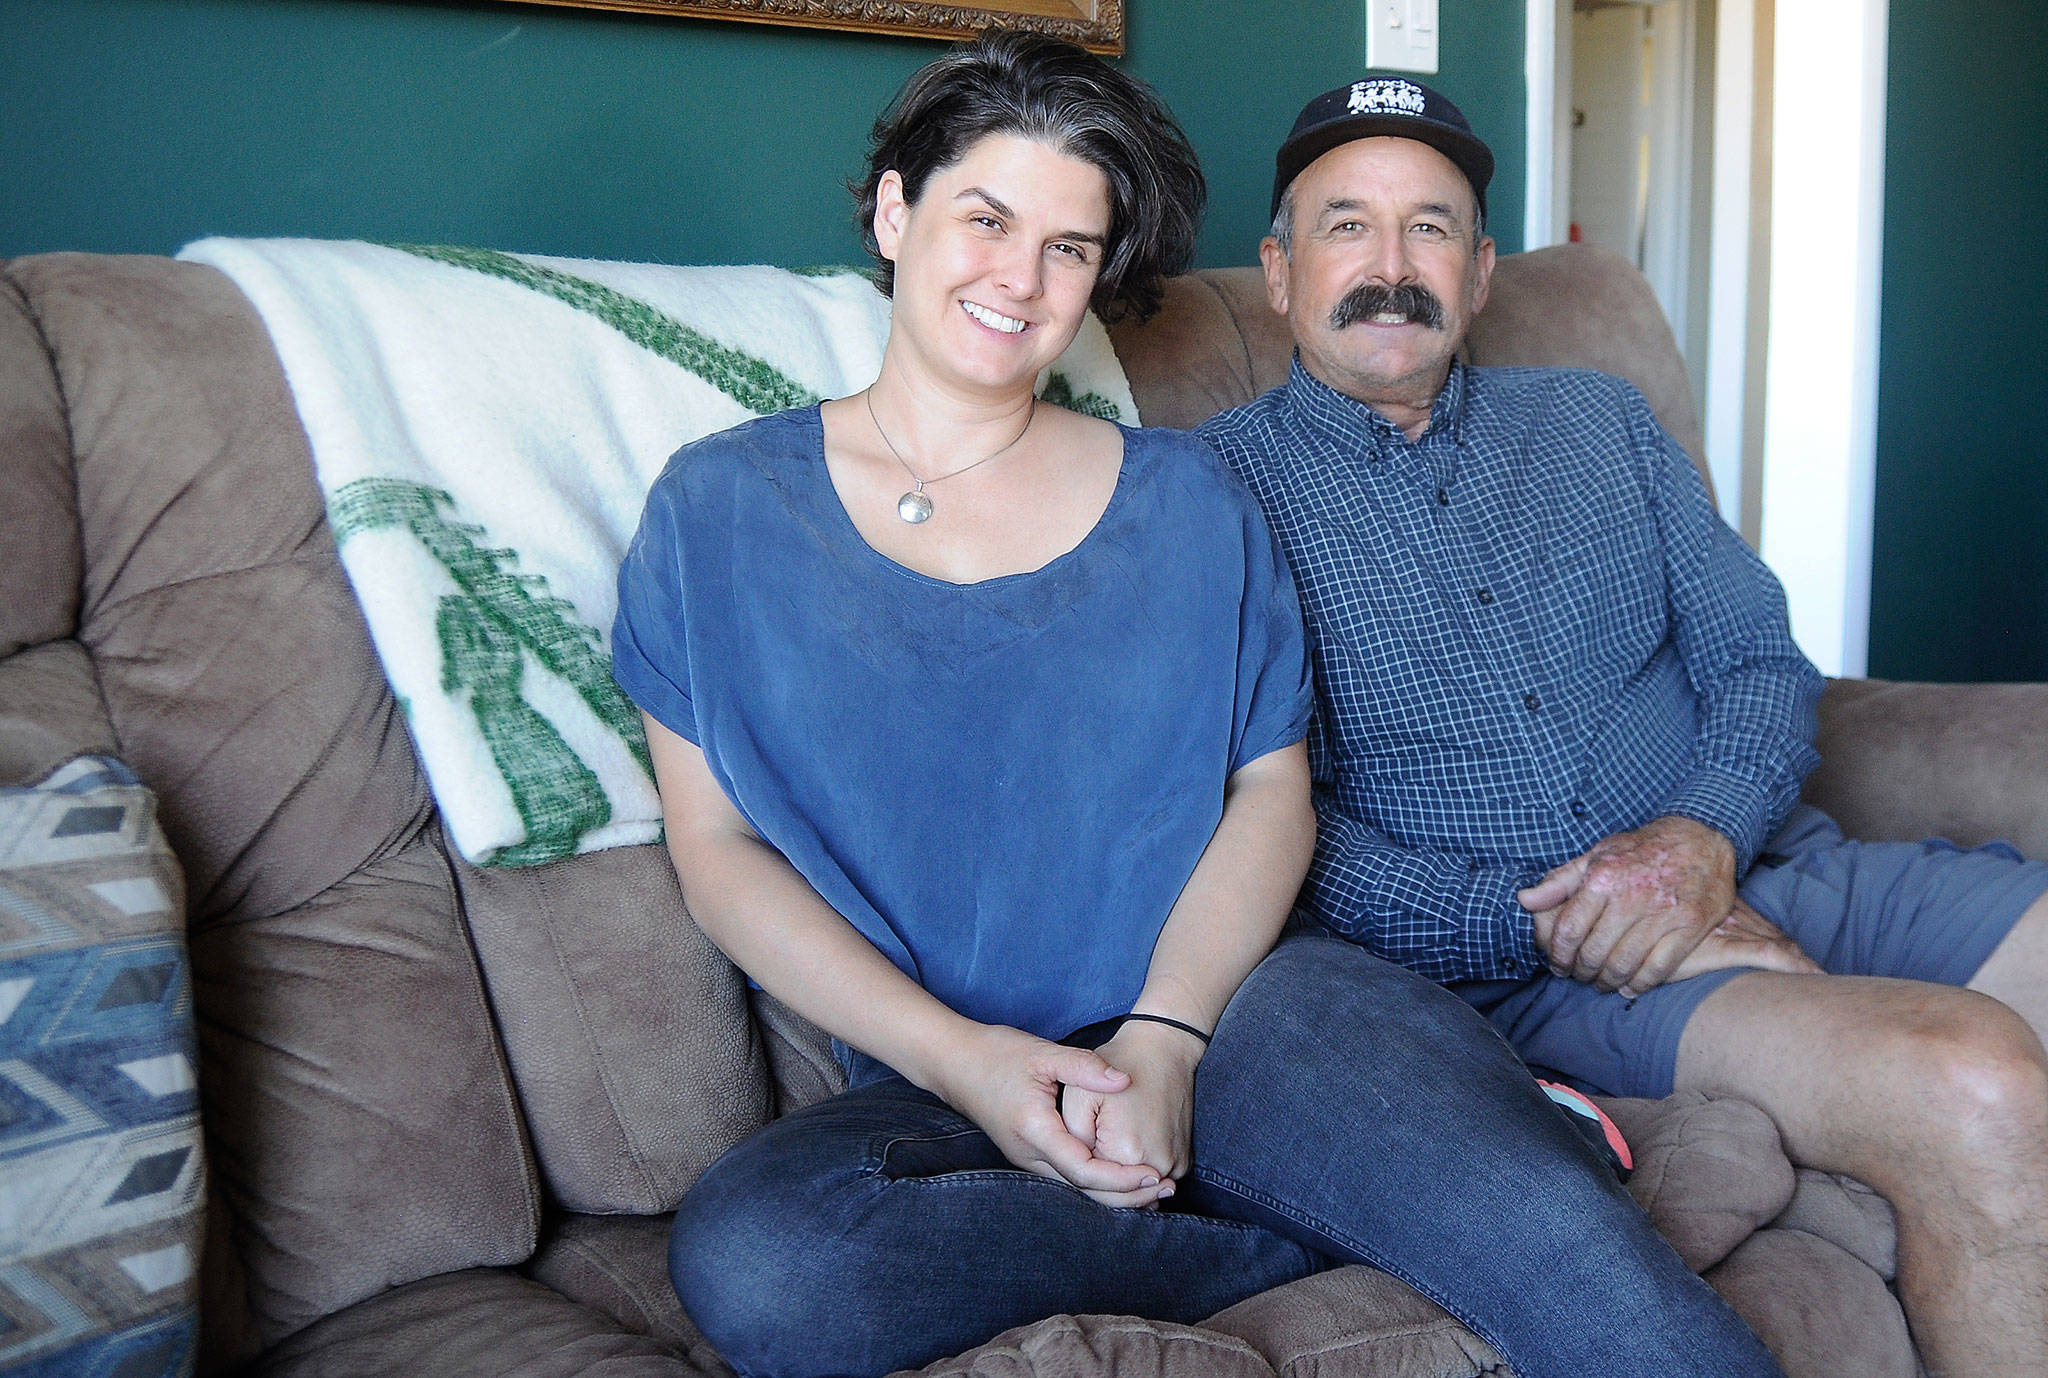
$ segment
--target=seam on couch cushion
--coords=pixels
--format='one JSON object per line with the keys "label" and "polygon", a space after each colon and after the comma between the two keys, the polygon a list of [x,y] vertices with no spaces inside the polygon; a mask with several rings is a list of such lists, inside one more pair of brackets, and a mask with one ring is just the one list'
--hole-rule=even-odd
{"label": "seam on couch cushion", "polygon": [[634,1117],[624,1112],[604,1046],[590,1017],[584,992],[562,947],[556,925],[558,914],[551,874],[543,867],[533,873],[536,895],[545,924],[546,939],[560,979],[568,993],[577,1022],[577,1030],[596,1068],[609,1112],[619,1128],[619,1133],[640,1190],[651,1196],[657,1191],[646,1153],[635,1132]]}
{"label": "seam on couch cushion", "polygon": [[1369,1331],[1360,1330],[1343,1333],[1312,1347],[1299,1351],[1279,1369],[1280,1378],[1291,1378],[1305,1362],[1349,1351],[1368,1351],[1395,1342],[1415,1338],[1447,1336],[1473,1364],[1472,1378],[1498,1374],[1512,1376],[1512,1372],[1494,1351],[1455,1318],[1447,1317],[1409,1325],[1396,1325]]}
{"label": "seam on couch cushion", "polygon": [[79,509],[77,456],[70,401],[43,318],[29,290],[13,273],[14,260],[0,260],[0,275],[32,331],[55,398],[55,424],[63,445],[65,463],[60,466],[70,485],[69,502],[74,579],[71,587],[70,626],[62,631],[75,638],[83,609],[83,575],[86,565],[83,522]]}

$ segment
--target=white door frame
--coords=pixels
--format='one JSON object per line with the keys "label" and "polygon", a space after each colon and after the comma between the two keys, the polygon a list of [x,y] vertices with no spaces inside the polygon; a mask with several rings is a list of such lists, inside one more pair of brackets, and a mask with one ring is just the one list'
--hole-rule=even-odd
{"label": "white door frame", "polygon": [[1786,586],[1794,636],[1825,673],[1860,677],[1867,673],[1881,278],[1888,0],[1777,0],[1773,94],[1770,295],[1762,472],[1761,553]]}
{"label": "white door frame", "polygon": [[[1750,535],[1786,587],[1794,634],[1810,658],[1830,675],[1863,675],[1867,669],[1882,222],[1888,0],[1776,0],[1773,39],[1770,222],[1767,263],[1749,262],[1751,159],[1755,104],[1756,0],[1718,0],[1708,357],[1703,407],[1708,465],[1724,517],[1739,526],[1747,466],[1760,473],[1761,517]],[[1525,31],[1527,175],[1524,245],[1533,249],[1564,240],[1569,182],[1569,87],[1569,0],[1527,0]],[[1768,326],[1761,398],[1748,385],[1752,270],[1769,272]],[[1761,454],[1744,456],[1750,411],[1762,408]]]}

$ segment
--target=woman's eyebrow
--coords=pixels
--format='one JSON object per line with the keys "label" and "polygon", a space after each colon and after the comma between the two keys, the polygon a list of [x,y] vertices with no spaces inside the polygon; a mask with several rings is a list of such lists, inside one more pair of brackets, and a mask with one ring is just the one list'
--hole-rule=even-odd
{"label": "woman's eyebrow", "polygon": [[[1011,220],[1019,218],[1012,208],[984,188],[977,186],[969,186],[955,195],[956,202],[963,199],[979,199],[998,215]],[[1055,238],[1090,244],[1099,247],[1106,247],[1106,236],[1092,231],[1073,230],[1058,233]]]}
{"label": "woman's eyebrow", "polygon": [[978,186],[971,186],[964,189],[956,195],[956,201],[964,199],[977,198],[987,205],[999,215],[1011,219],[1017,218],[1016,212],[1004,202],[985,189]]}

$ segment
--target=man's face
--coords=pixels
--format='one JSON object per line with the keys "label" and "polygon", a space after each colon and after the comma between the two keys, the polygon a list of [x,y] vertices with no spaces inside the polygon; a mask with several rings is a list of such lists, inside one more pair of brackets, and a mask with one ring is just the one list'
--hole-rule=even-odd
{"label": "man's face", "polygon": [[1290,188],[1294,217],[1291,254],[1269,237],[1260,245],[1269,298],[1275,310],[1288,317],[1304,365],[1312,376],[1377,409],[1429,407],[1442,387],[1453,355],[1485,298],[1494,260],[1494,241],[1477,237],[1475,195],[1463,174],[1447,157],[1425,144],[1410,139],[1375,137],[1341,144],[1304,169]]}

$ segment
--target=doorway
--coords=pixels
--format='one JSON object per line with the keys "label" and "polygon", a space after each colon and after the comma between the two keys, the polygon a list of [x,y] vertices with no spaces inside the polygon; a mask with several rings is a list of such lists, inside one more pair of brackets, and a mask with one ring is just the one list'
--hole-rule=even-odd
{"label": "doorway", "polygon": [[1650,283],[1674,331],[1697,395],[1703,394],[1707,347],[1705,327],[1712,161],[1713,0],[1573,0],[1569,23],[1569,140],[1565,205],[1566,237],[1610,249],[1633,262]]}

